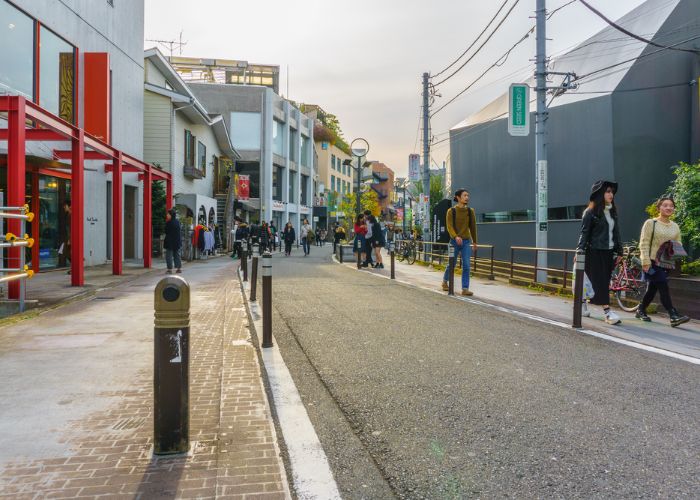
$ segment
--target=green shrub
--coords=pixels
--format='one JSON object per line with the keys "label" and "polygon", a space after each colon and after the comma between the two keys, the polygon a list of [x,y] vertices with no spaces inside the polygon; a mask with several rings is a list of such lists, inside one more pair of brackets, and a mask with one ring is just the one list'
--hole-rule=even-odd
{"label": "green shrub", "polygon": [[681,266],[681,270],[683,274],[686,274],[694,276],[700,276],[700,259],[695,261],[687,262],[683,262]]}

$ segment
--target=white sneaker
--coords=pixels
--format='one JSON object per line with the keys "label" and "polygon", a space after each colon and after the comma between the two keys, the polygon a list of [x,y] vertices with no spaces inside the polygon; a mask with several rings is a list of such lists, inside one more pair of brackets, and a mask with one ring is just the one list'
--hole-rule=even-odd
{"label": "white sneaker", "polygon": [[605,319],[606,323],[613,325],[616,325],[621,323],[621,319],[620,318],[617,314],[610,310],[605,314]]}
{"label": "white sneaker", "polygon": [[582,316],[585,317],[590,317],[591,314],[589,310],[586,302],[583,302],[582,305]]}

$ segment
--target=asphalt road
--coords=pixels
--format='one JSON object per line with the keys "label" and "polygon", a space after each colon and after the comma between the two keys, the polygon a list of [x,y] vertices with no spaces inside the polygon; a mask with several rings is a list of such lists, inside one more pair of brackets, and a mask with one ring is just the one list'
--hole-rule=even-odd
{"label": "asphalt road", "polygon": [[454,498],[533,497],[600,498],[697,497],[700,486],[700,367],[594,338],[571,331],[530,321],[375,277],[332,263],[329,248],[313,247],[311,257],[274,257],[274,334],[327,454],[344,498]]}

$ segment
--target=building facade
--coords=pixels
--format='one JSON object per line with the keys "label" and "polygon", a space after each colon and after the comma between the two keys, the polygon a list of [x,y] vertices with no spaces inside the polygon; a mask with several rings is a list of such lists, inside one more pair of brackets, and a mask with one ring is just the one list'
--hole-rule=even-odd
{"label": "building facade", "polygon": [[279,229],[289,220],[298,228],[305,218],[312,223],[313,185],[314,180],[313,119],[307,117],[298,109],[267,87],[231,84],[203,83],[190,83],[188,87],[209,112],[222,115],[231,133],[233,145],[240,156],[236,164],[236,175],[247,175],[250,182],[250,199],[237,199],[237,214],[248,221],[274,221]]}
{"label": "building facade", "polygon": [[[607,28],[564,55],[553,60],[549,70],[579,74],[579,88],[565,92],[555,98],[549,111],[547,144],[548,162],[549,248],[574,248],[578,237],[581,215],[588,201],[590,187],[598,178],[619,182],[619,190],[616,197],[623,241],[638,240],[641,225],[646,217],[645,207],[662,194],[672,179],[671,167],[681,161],[697,161],[700,156],[700,121],[697,85],[691,84],[700,74],[700,58],[692,53],[661,49],[620,35],[614,28]],[[471,203],[478,213],[480,242],[495,244],[498,258],[507,259],[511,245],[535,246],[535,149],[534,124],[529,137],[510,137],[507,131],[508,102],[505,94],[452,129],[450,135],[450,174],[452,187],[467,187],[471,192]],[[649,0],[622,18],[619,24],[635,33],[644,33],[660,46],[697,47],[697,42],[683,42],[700,38],[700,11],[696,0]]]}
{"label": "building facade", "polygon": [[394,171],[384,163],[380,162],[373,162],[371,167],[372,173],[372,181],[370,184],[370,188],[377,193],[378,200],[381,212],[381,217],[385,219],[391,219],[394,212],[393,204],[391,203],[392,193],[394,189]]}
{"label": "building facade", "polygon": [[[0,0],[0,63],[0,94],[24,97],[42,108],[119,150],[140,159],[143,152],[143,49],[144,1],[135,0],[130,2],[40,2],[29,0]],[[37,222],[28,228],[38,243],[31,257],[35,271],[67,266],[68,256],[60,251],[70,240],[70,211],[65,206],[73,197],[71,176],[67,153],[71,143],[32,141],[26,145],[27,201],[37,215]],[[113,218],[112,174],[104,159],[96,161],[86,154],[84,165],[84,235],[83,240],[85,265],[101,264],[112,258]],[[125,259],[143,258],[143,190],[138,173],[125,171],[120,182],[123,207],[122,252]],[[0,168],[0,191],[7,193],[7,168]],[[0,164],[5,167],[8,149],[5,142],[0,141]],[[7,127],[7,122],[0,119],[0,127]]]}
{"label": "building facade", "polygon": [[187,85],[170,65],[167,59],[156,49],[148,49],[144,55],[144,159],[171,173],[175,203],[182,218],[197,224],[213,226],[222,222],[217,211],[217,197],[225,197],[228,185],[227,178],[235,160],[240,158],[233,147],[226,122],[221,115],[210,114],[196,98]]}

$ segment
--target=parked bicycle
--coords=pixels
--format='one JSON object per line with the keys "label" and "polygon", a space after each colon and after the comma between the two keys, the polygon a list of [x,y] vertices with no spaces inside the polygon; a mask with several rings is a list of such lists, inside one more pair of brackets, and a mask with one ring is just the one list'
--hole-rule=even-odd
{"label": "parked bicycle", "polygon": [[632,312],[636,311],[646,291],[646,284],[643,278],[641,267],[641,263],[635,247],[625,247],[623,256],[618,256],[611,278],[610,285],[610,289],[615,295],[618,305],[624,310],[628,312]]}
{"label": "parked bicycle", "polygon": [[407,240],[399,240],[398,250],[396,253],[396,258],[401,262],[405,261],[409,264],[414,264],[416,260],[417,256],[417,244],[415,240],[411,239]]}

